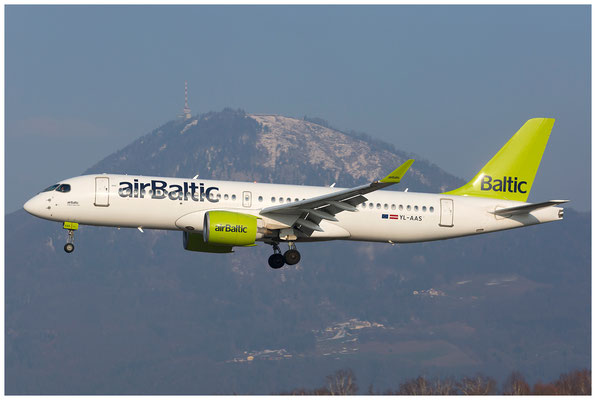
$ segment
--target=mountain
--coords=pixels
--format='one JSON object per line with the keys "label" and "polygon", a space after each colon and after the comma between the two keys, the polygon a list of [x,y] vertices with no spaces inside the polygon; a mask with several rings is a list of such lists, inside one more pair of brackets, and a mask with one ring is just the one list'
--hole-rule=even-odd
{"label": "mountain", "polygon": [[[318,185],[329,185],[334,182],[341,186],[351,187],[357,183],[369,182],[385,175],[413,155],[393,149],[390,145],[372,142],[307,121],[275,115],[247,115],[240,111],[226,109],[221,112],[211,112],[190,120],[177,120],[171,121],[91,167],[84,173],[121,173],[164,176],[191,177],[199,173],[200,178]],[[408,180],[402,184],[414,191],[431,192],[441,191],[461,185],[463,181],[446,173],[436,166],[418,159],[408,173]]]}
{"label": "mountain", "polygon": [[[58,224],[34,218],[21,210],[5,217],[5,389],[8,394],[146,394],[277,393],[295,388],[320,386],[325,376],[337,369],[349,367],[355,372],[360,387],[393,388],[401,381],[418,375],[443,376],[480,372],[501,378],[517,369],[531,380],[549,380],[573,368],[589,368],[591,362],[590,285],[590,214],[566,209],[563,222],[454,240],[405,245],[341,242],[300,244],[303,259],[298,265],[275,271],[266,266],[271,247],[241,248],[229,255],[184,252],[181,233],[82,226],[76,237],[77,250],[68,256],[62,249],[66,234]],[[251,115],[228,109],[167,123],[89,168],[85,173],[115,173],[210,178],[299,184],[353,186],[381,176],[412,155],[367,137],[344,133],[314,122],[275,115]],[[418,158],[397,190],[436,192],[459,186],[463,181]]]}

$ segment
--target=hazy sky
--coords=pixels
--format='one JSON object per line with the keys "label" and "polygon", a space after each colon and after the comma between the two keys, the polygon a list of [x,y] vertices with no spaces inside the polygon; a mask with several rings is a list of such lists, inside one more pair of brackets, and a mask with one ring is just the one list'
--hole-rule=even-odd
{"label": "hazy sky", "polygon": [[363,131],[431,161],[452,174],[468,179],[531,117],[555,117],[556,122],[529,200],[572,199],[570,206],[580,210],[590,209],[591,125],[590,6],[6,6],[5,11],[5,131],[6,213],[17,210],[29,197],[58,180],[81,174],[86,168],[179,114],[183,106],[184,80],[188,80],[192,113],[220,110],[225,107],[241,108],[250,113],[274,113],[297,117],[318,115],[341,129]]}

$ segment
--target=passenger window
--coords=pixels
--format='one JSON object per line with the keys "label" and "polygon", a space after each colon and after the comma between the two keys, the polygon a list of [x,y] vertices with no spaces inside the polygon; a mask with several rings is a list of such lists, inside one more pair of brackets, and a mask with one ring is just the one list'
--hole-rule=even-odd
{"label": "passenger window", "polygon": [[362,204],[362,208],[366,208],[366,202],[363,202]]}
{"label": "passenger window", "polygon": [[286,201],[288,203],[292,202],[291,201],[291,198],[287,198]]}
{"label": "passenger window", "polygon": [[430,205],[429,210],[431,213],[434,212],[434,208],[435,207],[431,206]]}
{"label": "passenger window", "polygon": [[283,197],[280,197],[279,200],[280,203],[283,203],[284,201]]}
{"label": "passenger window", "polygon": [[403,207],[404,209],[403,205],[400,204],[399,206],[399,210],[402,211],[403,211]]}
{"label": "passenger window", "polygon": [[377,209],[380,209],[381,208],[381,204],[379,203],[377,203]]}
{"label": "passenger window", "polygon": [[385,203],[384,205],[384,209],[387,210],[388,208],[388,204]]}
{"label": "passenger window", "polygon": [[396,205],[394,204],[391,205],[391,210],[395,210],[396,209]]}
{"label": "passenger window", "polygon": [[259,196],[258,199],[259,202],[262,202],[263,201],[263,197],[261,196]]}
{"label": "passenger window", "polygon": [[221,194],[218,193],[217,195],[217,199],[221,199]]}
{"label": "passenger window", "polygon": [[426,212],[427,208],[426,206],[423,206],[422,209],[423,212]]}
{"label": "passenger window", "polygon": [[295,198],[294,201],[297,202],[300,200],[297,198]]}
{"label": "passenger window", "polygon": [[225,194],[224,196],[224,200],[228,200],[229,198],[228,194]]}
{"label": "passenger window", "polygon": [[276,198],[275,197],[271,197],[271,202],[274,203],[276,202]]}
{"label": "passenger window", "polygon": [[414,206],[414,210],[417,211],[418,211],[418,206],[416,206],[418,205]]}
{"label": "passenger window", "polygon": [[374,205],[371,201],[371,203],[369,203],[369,207],[371,210],[374,206]]}
{"label": "passenger window", "polygon": [[236,196],[234,193],[231,197],[232,200],[236,200]]}
{"label": "passenger window", "polygon": [[408,210],[406,211],[410,211],[411,210],[411,206],[409,205],[407,205],[406,209]]}

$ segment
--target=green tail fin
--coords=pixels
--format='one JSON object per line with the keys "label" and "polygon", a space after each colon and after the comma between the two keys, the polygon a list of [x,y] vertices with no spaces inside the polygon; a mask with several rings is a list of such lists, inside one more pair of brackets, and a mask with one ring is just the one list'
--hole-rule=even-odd
{"label": "green tail fin", "polygon": [[555,120],[550,118],[535,118],[527,121],[518,131],[476,175],[472,180],[461,187],[444,194],[483,197],[512,200],[526,202],[529,194],[552,128]]}

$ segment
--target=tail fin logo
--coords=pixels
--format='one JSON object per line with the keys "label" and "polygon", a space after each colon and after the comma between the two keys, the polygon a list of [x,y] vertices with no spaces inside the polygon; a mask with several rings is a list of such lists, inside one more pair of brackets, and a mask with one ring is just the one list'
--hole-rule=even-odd
{"label": "tail fin logo", "polygon": [[518,181],[518,177],[511,177],[503,176],[503,179],[493,179],[493,177],[489,175],[484,175],[482,179],[480,187],[481,191],[493,191],[497,192],[520,193],[524,194],[527,193],[527,181]]}
{"label": "tail fin logo", "polygon": [[445,193],[450,195],[471,196],[526,202],[534,182],[536,174],[554,124],[554,118],[534,118],[527,121],[483,167],[469,182],[459,188]]}

